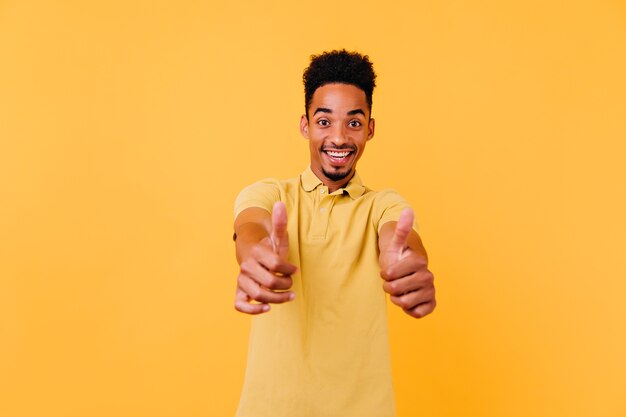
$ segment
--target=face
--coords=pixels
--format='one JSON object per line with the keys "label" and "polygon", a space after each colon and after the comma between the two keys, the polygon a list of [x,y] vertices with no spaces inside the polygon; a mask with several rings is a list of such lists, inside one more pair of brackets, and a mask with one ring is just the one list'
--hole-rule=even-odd
{"label": "face", "polygon": [[357,87],[349,84],[331,83],[318,88],[313,95],[308,111],[308,117],[302,114],[300,126],[302,135],[309,140],[309,144],[311,156],[311,169],[329,188],[336,189],[345,185],[353,176],[357,163],[364,151],[366,142],[374,136],[374,119],[371,119],[365,93]]}

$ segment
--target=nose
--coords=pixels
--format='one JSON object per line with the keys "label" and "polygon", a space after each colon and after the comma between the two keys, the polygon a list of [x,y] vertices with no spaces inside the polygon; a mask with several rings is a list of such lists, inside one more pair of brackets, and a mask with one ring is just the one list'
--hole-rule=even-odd
{"label": "nose", "polygon": [[330,139],[334,146],[339,147],[340,147],[348,142],[347,131],[346,133],[345,126],[338,124],[339,125],[335,125]]}

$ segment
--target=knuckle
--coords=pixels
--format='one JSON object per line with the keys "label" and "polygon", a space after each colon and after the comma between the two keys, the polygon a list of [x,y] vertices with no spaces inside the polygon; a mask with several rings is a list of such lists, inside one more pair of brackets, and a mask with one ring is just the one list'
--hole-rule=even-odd
{"label": "knuckle", "polygon": [[267,261],[266,267],[271,271],[277,271],[275,270],[279,267],[280,263],[277,257],[278,256],[271,256]]}
{"label": "knuckle", "polygon": [[248,274],[251,272],[252,262],[251,260],[247,259],[240,264],[240,273],[247,274]]}
{"label": "knuckle", "polygon": [[244,276],[243,272],[239,274],[237,278],[237,282],[239,287],[241,287],[241,284],[242,286],[244,280]]}
{"label": "knuckle", "polygon": [[252,281],[253,281],[251,277],[243,273],[238,275],[237,280],[238,288],[240,288],[244,293],[248,292],[244,289],[249,286]]}
{"label": "knuckle", "polygon": [[400,297],[398,300],[398,305],[404,309],[408,309],[410,308],[410,304],[407,299],[406,297]]}
{"label": "knuckle", "polygon": [[394,267],[388,266],[381,270],[381,275],[384,279],[388,280],[392,278],[394,275],[393,276],[394,269],[392,268]]}
{"label": "knuckle", "polygon": [[387,275],[387,278],[393,277],[393,273],[394,269],[393,266],[388,266],[385,270],[385,275]]}
{"label": "knuckle", "polygon": [[257,244],[253,246],[250,252],[254,257],[258,257],[259,253],[260,255],[261,246],[258,244]]}
{"label": "knuckle", "polygon": [[427,271],[422,271],[418,271],[416,275],[420,283],[424,284],[425,285],[430,285],[432,281],[432,275]]}
{"label": "knuckle", "polygon": [[250,291],[250,292],[249,296],[253,299],[257,301],[261,301],[260,299],[262,296],[262,292],[260,288],[258,287]]}
{"label": "knuckle", "polygon": [[279,284],[278,279],[276,276],[272,275],[266,279],[265,286],[270,289],[276,289]]}

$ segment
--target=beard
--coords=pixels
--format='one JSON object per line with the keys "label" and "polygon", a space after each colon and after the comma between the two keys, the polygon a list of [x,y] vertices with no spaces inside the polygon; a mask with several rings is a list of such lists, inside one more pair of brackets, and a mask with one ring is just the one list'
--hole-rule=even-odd
{"label": "beard", "polygon": [[343,180],[348,177],[351,173],[351,170],[349,169],[344,172],[339,171],[337,172],[329,172],[322,168],[322,171],[325,176],[330,180],[335,182]]}

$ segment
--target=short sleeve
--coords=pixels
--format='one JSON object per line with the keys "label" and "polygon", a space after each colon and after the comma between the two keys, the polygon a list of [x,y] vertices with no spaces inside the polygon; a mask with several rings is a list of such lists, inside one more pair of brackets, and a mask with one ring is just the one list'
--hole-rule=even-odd
{"label": "short sleeve", "polygon": [[[407,201],[402,198],[394,189],[386,189],[377,193],[376,200],[376,207],[375,214],[378,221],[377,228],[378,232],[380,232],[381,227],[386,223],[390,221],[397,221],[399,218],[402,211],[410,206]],[[415,221],[413,225],[414,230],[418,231],[417,222]]]}
{"label": "short sleeve", "polygon": [[280,185],[278,180],[272,179],[268,179],[259,181],[244,188],[238,195],[235,201],[234,213],[235,218],[244,210],[252,207],[256,207],[264,209],[271,213],[274,203],[280,201]]}

